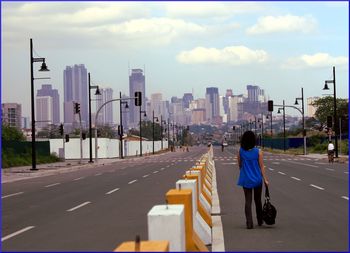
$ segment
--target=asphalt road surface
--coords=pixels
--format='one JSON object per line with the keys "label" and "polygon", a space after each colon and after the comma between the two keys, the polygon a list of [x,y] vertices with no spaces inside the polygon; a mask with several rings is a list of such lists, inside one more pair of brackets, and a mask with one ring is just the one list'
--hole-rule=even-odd
{"label": "asphalt road surface", "polygon": [[125,159],[114,164],[91,168],[87,168],[62,174],[2,184],[2,251],[111,251],[124,241],[134,240],[136,235],[140,235],[142,239],[148,239],[147,224],[147,214],[153,206],[165,203],[165,195],[168,190],[175,188],[175,182],[180,179],[185,172],[207,151],[207,147],[190,148],[190,152],[176,152],[136,159]]}
{"label": "asphalt road surface", "polygon": [[244,210],[244,196],[242,188],[237,185],[239,171],[236,158],[237,150],[228,147],[223,153],[220,148],[216,148],[214,154],[216,168],[218,191],[221,209],[225,247],[225,251],[349,251],[348,236],[349,213],[348,188],[348,164],[329,164],[323,160],[308,159],[298,156],[265,154],[265,163],[267,174],[270,184],[270,192],[271,202],[277,209],[276,224],[272,226],[264,225],[258,228],[255,213],[255,207],[253,203],[254,229],[246,230]]}

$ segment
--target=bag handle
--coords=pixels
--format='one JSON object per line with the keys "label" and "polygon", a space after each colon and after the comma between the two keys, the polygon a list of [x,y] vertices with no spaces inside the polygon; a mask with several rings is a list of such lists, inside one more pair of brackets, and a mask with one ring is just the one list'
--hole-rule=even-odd
{"label": "bag handle", "polygon": [[265,184],[265,197],[266,199],[270,199],[269,190],[268,186]]}

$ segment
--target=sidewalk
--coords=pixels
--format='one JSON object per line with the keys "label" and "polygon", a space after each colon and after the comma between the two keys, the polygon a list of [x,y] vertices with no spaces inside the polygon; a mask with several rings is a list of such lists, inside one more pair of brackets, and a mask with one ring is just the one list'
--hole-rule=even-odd
{"label": "sidewalk", "polygon": [[[302,157],[316,159],[324,160],[328,161],[328,157],[327,154],[308,154],[306,155],[298,155],[296,156]],[[349,159],[349,156],[345,155],[337,155],[339,156],[338,158],[334,158],[334,162],[344,163],[348,163]]]}
{"label": "sidewalk", "polygon": [[[63,162],[50,163],[46,164],[37,164],[37,171],[30,170],[33,166],[25,166],[5,168],[1,168],[1,183],[7,183],[22,180],[40,177],[45,176],[53,175],[75,171],[81,169],[88,168],[92,168],[103,165],[108,165],[114,163],[120,162],[126,160],[134,160],[152,157],[147,155],[141,157],[138,156],[126,157],[124,159],[116,158],[100,158],[97,163],[89,163],[88,159],[84,159],[80,164],[80,159],[71,160],[67,160]],[[168,153],[166,152],[158,152],[151,156],[155,157],[161,155]]]}
{"label": "sidewalk", "polygon": [[118,158],[113,159],[99,159],[97,163],[90,163],[89,164],[87,160],[83,160],[81,164],[79,160],[68,160],[64,162],[60,162],[44,164],[37,164],[37,171],[30,170],[33,166],[23,166],[17,167],[3,168],[1,172],[1,183],[5,183],[34,178],[39,177],[58,174],[65,173],[76,170],[84,168],[92,168],[98,166],[111,164],[122,160]]}

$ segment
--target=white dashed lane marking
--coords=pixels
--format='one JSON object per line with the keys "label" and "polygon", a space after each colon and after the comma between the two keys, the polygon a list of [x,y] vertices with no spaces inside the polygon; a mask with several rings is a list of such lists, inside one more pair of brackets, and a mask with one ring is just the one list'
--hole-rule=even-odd
{"label": "white dashed lane marking", "polygon": [[94,176],[98,176],[102,175],[102,173],[98,173]]}
{"label": "white dashed lane marking", "polygon": [[307,166],[311,167],[318,168],[318,166],[312,165],[309,164],[296,162],[288,161],[288,162],[300,165]]}
{"label": "white dashed lane marking", "polygon": [[324,190],[325,189],[321,187],[313,184],[310,184],[310,186],[320,190]]}
{"label": "white dashed lane marking", "polygon": [[80,177],[75,179],[72,181],[77,181],[82,179],[86,177]]}
{"label": "white dashed lane marking", "polygon": [[23,192],[18,192],[16,193],[15,193],[7,195],[0,197],[3,199],[14,196],[19,195],[25,193]]}
{"label": "white dashed lane marking", "polygon": [[155,174],[159,172],[160,171],[154,171],[153,173]]}
{"label": "white dashed lane marking", "polygon": [[343,199],[348,200],[350,199],[346,196],[342,196]]}
{"label": "white dashed lane marking", "polygon": [[128,183],[128,184],[132,184],[136,182],[138,180],[133,180]]}
{"label": "white dashed lane marking", "polygon": [[55,186],[61,184],[59,183],[54,183],[52,184],[44,186],[47,188]]}
{"label": "white dashed lane marking", "polygon": [[290,177],[293,179],[299,181],[300,181],[302,180],[296,177]]}
{"label": "white dashed lane marking", "polygon": [[6,236],[1,239],[2,242],[15,236],[23,233],[29,230],[34,228],[36,226],[29,226],[27,227],[22,229],[18,231]]}
{"label": "white dashed lane marking", "polygon": [[286,175],[286,174],[280,171],[277,172],[282,175]]}
{"label": "white dashed lane marking", "polygon": [[88,202],[85,202],[77,206],[67,210],[69,212],[73,211],[86,205],[90,204],[92,202],[86,201]]}
{"label": "white dashed lane marking", "polygon": [[108,195],[113,193],[119,190],[121,188],[116,188],[106,193],[106,195]]}
{"label": "white dashed lane marking", "polygon": [[147,174],[142,177],[145,178],[149,176],[149,174]]}

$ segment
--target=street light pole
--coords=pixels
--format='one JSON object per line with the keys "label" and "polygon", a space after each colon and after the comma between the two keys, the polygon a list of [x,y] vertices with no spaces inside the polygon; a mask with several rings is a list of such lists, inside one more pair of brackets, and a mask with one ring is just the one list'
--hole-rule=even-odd
{"label": "street light pole", "polygon": [[140,156],[142,156],[142,113],[144,113],[145,118],[146,116],[146,111],[140,110],[142,109],[140,105],[139,109],[140,108],[139,112],[140,116],[139,114],[140,128],[139,132],[140,138]]}
{"label": "street light pole", "polygon": [[295,103],[295,105],[298,105],[298,100],[302,100],[302,111],[301,109],[302,116],[302,120],[303,136],[304,151],[304,155],[306,155],[306,135],[305,126],[304,107],[304,97],[303,88],[301,88],[302,97],[300,98],[296,98]]}
{"label": "street light pole", "polygon": [[[89,89],[88,87],[89,97],[89,163],[93,163],[92,152],[92,127],[91,110],[91,89],[96,88],[96,92],[95,95],[101,95],[101,94],[99,90],[99,86],[91,86],[91,82],[90,73],[88,73],[88,81]],[[96,121],[95,124],[96,126]]]}
{"label": "street light pole", "polygon": [[160,128],[161,142],[161,150],[163,150],[163,123],[162,114],[161,116],[160,124]]}
{"label": "street light pole", "polygon": [[153,155],[155,153],[154,148],[155,131],[154,128],[154,119],[156,118],[156,119],[158,123],[158,117],[156,117],[154,115],[154,109],[152,112],[152,151]]}
{"label": "street light pole", "polygon": [[[32,150],[32,168],[29,170],[38,170],[36,167],[36,150],[35,121],[35,114],[34,95],[34,78],[33,63],[36,62],[42,62],[42,65],[39,71],[50,71],[47,67],[45,62],[45,58],[34,58],[33,55],[33,43],[31,38],[30,40],[30,59],[31,89],[31,106],[32,134],[32,144],[31,142]],[[48,78],[39,78],[42,79],[50,79]]]}
{"label": "street light pole", "polygon": [[286,138],[285,123],[285,100],[283,100],[283,123],[284,137],[284,153],[286,150]]}
{"label": "street light pole", "polygon": [[333,66],[333,80],[327,80],[325,81],[325,85],[323,89],[323,90],[327,90],[329,89],[327,83],[333,83],[333,88],[334,92],[333,94],[334,110],[333,115],[334,113],[334,118],[333,120],[334,124],[335,142],[335,157],[338,158],[338,136],[337,138],[338,130],[338,126],[337,113],[336,96],[336,87],[335,70],[335,66]]}

